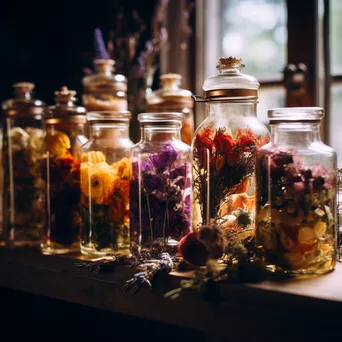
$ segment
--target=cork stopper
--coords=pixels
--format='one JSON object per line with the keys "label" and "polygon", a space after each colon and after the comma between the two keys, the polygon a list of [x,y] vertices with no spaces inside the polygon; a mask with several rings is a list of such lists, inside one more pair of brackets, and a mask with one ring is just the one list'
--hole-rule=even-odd
{"label": "cork stopper", "polygon": [[94,66],[96,71],[100,73],[105,73],[114,71],[114,69],[115,61],[111,59],[95,59],[94,62]]}
{"label": "cork stopper", "polygon": [[29,97],[32,91],[35,87],[35,84],[30,82],[19,82],[12,85],[15,91],[15,95],[18,97]]}
{"label": "cork stopper", "polygon": [[181,82],[182,78],[183,77],[179,74],[173,73],[165,73],[167,74],[162,74],[160,77],[160,81],[163,86],[168,88],[171,87],[179,86]]}
{"label": "cork stopper", "polygon": [[242,62],[242,58],[240,58],[229,56],[231,57],[222,57],[218,59],[218,62],[216,67],[218,70],[235,69],[241,69],[245,67],[244,63],[243,65]]}
{"label": "cork stopper", "polygon": [[66,86],[62,86],[60,91],[55,91],[55,96],[56,102],[67,102],[72,101],[72,102],[76,101],[75,94],[76,96],[76,91],[72,90],[69,90]]}

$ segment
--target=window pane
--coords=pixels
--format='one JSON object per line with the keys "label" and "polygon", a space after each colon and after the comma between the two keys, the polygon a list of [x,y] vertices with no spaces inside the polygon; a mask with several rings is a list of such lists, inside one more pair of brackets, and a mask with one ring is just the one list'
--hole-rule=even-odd
{"label": "window pane", "polygon": [[285,0],[261,0],[257,1],[245,0],[222,0],[221,16],[221,56],[231,56],[242,57],[245,65],[244,73],[255,76],[259,80],[282,80],[282,71],[286,63],[287,43],[287,12]]}
{"label": "window pane", "polygon": [[342,130],[342,83],[332,85],[332,95],[331,99],[332,101],[331,107],[330,128],[330,145],[334,148],[337,153],[338,159],[338,167],[342,168],[342,140],[341,136]]}
{"label": "window pane", "polygon": [[342,19],[341,21],[342,15],[342,0],[331,0],[330,5],[330,35],[331,57],[331,71],[333,75],[342,74]]}
{"label": "window pane", "polygon": [[261,86],[259,93],[259,100],[257,112],[258,117],[263,123],[268,124],[269,121],[267,115],[267,111],[272,108],[284,107],[285,101],[285,88],[281,86],[277,87],[265,87]]}

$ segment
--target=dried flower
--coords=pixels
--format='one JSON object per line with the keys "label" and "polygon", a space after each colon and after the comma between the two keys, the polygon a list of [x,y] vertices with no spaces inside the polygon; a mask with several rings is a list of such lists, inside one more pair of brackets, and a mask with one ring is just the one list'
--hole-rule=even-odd
{"label": "dried flower", "polygon": [[71,146],[69,137],[64,133],[62,132],[57,131],[52,134],[53,133],[47,133],[46,138],[47,148],[52,158],[63,156],[70,148]]}
{"label": "dried flower", "polygon": [[94,41],[95,53],[94,60],[108,59],[110,58],[104,43],[103,37],[100,28],[96,28],[94,32]]}

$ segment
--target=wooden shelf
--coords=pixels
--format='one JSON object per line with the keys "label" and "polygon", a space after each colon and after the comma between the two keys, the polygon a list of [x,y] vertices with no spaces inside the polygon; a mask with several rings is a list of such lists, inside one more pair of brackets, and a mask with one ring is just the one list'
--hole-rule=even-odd
{"label": "wooden shelf", "polygon": [[12,249],[0,248],[0,283],[2,287],[99,309],[196,330],[212,336],[217,336],[233,341],[287,341],[292,340],[311,341],[329,337],[342,336],[342,329],[339,325],[342,315],[342,265],[338,264],[334,272],[321,276],[282,280],[269,280],[256,284],[246,284],[222,285],[218,288],[219,296],[213,301],[204,300],[197,292],[187,291],[177,300],[164,299],[163,293],[178,286],[181,279],[191,277],[192,273],[174,273],[162,278],[160,285],[151,290],[144,289],[133,295],[121,290],[126,281],[136,272],[132,267],[117,266],[113,272],[108,274],[94,274],[76,268],[75,262],[85,258],[78,255],[46,256],[33,249]]}

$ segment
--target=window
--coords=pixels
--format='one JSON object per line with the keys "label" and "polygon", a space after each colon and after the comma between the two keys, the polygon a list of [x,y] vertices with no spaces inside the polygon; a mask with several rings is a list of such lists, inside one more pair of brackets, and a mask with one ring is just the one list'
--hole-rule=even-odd
{"label": "window", "polygon": [[341,136],[342,128],[342,38],[341,34],[342,30],[342,2],[339,0],[330,0],[329,7],[330,54],[330,67],[331,75],[330,79],[331,89],[331,94],[330,99],[331,103],[330,107],[329,136],[329,142],[333,148],[337,151],[338,157],[338,163],[339,167],[342,167],[342,140]]}
{"label": "window", "polygon": [[[204,65],[196,65],[196,71],[203,69],[204,73],[198,72],[196,80],[196,91],[200,93],[202,83],[205,78],[216,73],[215,67],[217,58],[221,56],[237,56],[242,57],[246,66],[243,72],[255,76],[261,84],[259,94],[258,117],[267,124],[267,110],[272,107],[300,105],[325,107],[326,113],[326,118],[322,132],[324,141],[333,147],[338,152],[338,165],[342,168],[342,141],[341,136],[342,127],[342,0],[315,0],[309,1],[287,0],[222,0],[218,1],[202,0],[197,0],[196,5],[197,11],[202,12],[203,20],[198,20],[199,12],[196,16],[197,26],[202,25],[202,35],[197,32],[197,42],[202,38],[204,46],[198,44],[197,57],[204,50],[203,56],[197,59]],[[290,89],[284,79],[284,70],[290,63],[297,66],[302,62],[307,69],[307,82],[304,101],[296,102]],[[328,35],[327,26],[330,31]],[[202,117],[196,120],[201,121]]]}

